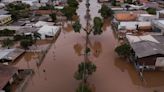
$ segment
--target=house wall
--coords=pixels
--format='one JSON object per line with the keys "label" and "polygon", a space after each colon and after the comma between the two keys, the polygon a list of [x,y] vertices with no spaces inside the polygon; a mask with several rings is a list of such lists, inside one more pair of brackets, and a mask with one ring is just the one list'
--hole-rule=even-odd
{"label": "house wall", "polygon": [[164,57],[164,55],[154,55],[152,56],[146,57],[138,59],[139,66],[140,65],[144,65],[142,64],[146,65],[155,66],[156,61],[157,57]]}

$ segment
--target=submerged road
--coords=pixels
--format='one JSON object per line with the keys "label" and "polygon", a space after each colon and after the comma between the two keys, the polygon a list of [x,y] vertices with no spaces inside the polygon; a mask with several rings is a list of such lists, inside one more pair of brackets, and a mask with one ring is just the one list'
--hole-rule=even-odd
{"label": "submerged road", "polygon": [[[155,92],[155,90],[159,92],[164,92],[164,73],[160,72],[148,72],[144,73],[145,82],[142,82],[139,77],[133,66],[127,62],[123,59],[119,58],[114,51],[115,46],[117,45],[117,41],[114,37],[112,30],[108,21],[106,20],[104,28],[103,26],[104,31],[102,35],[96,36],[91,35],[90,40],[91,44],[90,45],[92,53],[89,58],[97,65],[97,70],[89,79],[89,81],[93,87],[96,92]],[[73,78],[74,73],[77,69],[78,64],[85,58],[81,55],[83,52],[85,44],[85,32],[77,33],[73,32],[71,27],[67,26],[69,27],[63,29],[57,40],[52,46],[48,52],[41,66],[39,67],[36,66],[36,60],[35,55],[26,55],[22,57],[20,62],[15,66],[19,67],[30,68],[34,69],[35,73],[34,75],[28,83],[26,87],[24,92],[74,92],[78,85],[78,81]],[[94,0],[90,0],[90,10],[92,20],[94,16],[101,16],[97,12],[101,5]],[[78,11],[77,11],[80,16],[81,23],[85,26],[85,21],[84,17],[86,12],[85,1],[80,3]]]}

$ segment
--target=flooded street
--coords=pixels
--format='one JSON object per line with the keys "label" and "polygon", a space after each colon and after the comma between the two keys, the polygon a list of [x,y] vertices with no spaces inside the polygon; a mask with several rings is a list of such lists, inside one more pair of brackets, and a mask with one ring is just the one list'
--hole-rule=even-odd
{"label": "flooded street", "polygon": [[[109,23],[105,20],[105,26],[103,27],[104,31],[101,35],[96,36],[90,35],[90,42],[89,46],[90,46],[92,52],[89,57],[97,66],[97,70],[89,79],[90,84],[91,84],[96,92],[164,92],[164,72],[144,72],[144,81],[142,82],[132,64],[130,64],[124,59],[118,57],[114,51],[115,46],[117,45],[117,41],[114,37],[112,30]],[[19,62],[15,66],[22,68],[27,68],[34,69],[35,73],[28,83],[26,87],[24,92],[75,92],[79,81],[75,80],[73,76],[78,67],[78,64],[84,59],[83,52],[85,44],[85,32],[77,33],[72,32],[74,31],[70,31],[70,28],[65,28],[61,33],[56,42],[52,46],[45,57],[41,66],[37,66],[37,57],[38,57],[36,53],[30,54],[26,54],[20,58]],[[90,13],[93,20],[93,16],[101,16],[97,12],[101,5],[100,5],[94,0],[90,0]],[[80,16],[80,20],[84,27],[86,22],[84,18],[86,11],[85,5],[85,1],[80,3],[78,13]],[[65,30],[69,29],[69,31]]]}

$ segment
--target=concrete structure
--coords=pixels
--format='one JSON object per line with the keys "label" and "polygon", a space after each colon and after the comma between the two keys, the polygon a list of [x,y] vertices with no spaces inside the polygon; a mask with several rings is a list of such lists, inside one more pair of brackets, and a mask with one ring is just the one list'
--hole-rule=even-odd
{"label": "concrete structure", "polygon": [[11,21],[12,20],[11,15],[0,15],[0,25],[3,25]]}

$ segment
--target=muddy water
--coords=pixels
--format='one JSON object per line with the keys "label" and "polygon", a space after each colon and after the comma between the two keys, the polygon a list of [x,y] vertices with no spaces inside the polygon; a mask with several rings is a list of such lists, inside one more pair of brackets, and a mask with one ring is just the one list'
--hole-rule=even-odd
{"label": "muddy water", "polygon": [[[137,73],[132,65],[128,63],[123,59],[118,57],[113,50],[117,44],[117,40],[115,40],[114,35],[108,23],[104,28],[106,30],[103,34],[99,36],[95,36],[91,35],[90,38],[90,45],[92,53],[91,53],[89,58],[97,65],[97,70],[89,79],[89,81],[93,87],[96,92],[153,92],[156,90],[160,92],[164,92],[164,73],[160,72],[148,72],[144,73],[144,82],[141,81]],[[85,44],[85,35],[82,31],[80,34],[70,31],[66,32],[68,31],[63,30],[60,35],[55,44],[53,44],[46,56],[41,66],[37,68],[37,55],[33,54],[28,54],[21,58],[20,62],[18,62],[15,66],[22,68],[30,68],[34,69],[35,73],[31,79],[26,87],[24,92],[74,92],[77,87],[78,83],[73,77],[73,75],[77,68],[77,66],[83,59],[83,52]],[[85,27],[85,18],[84,20],[85,13],[85,3],[86,2],[82,1],[79,7],[78,13],[80,16],[81,22]],[[100,6],[95,0],[91,0],[91,14],[92,18],[97,15],[100,15],[96,12]]]}

